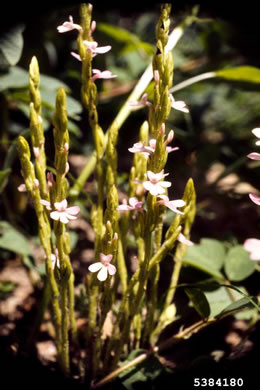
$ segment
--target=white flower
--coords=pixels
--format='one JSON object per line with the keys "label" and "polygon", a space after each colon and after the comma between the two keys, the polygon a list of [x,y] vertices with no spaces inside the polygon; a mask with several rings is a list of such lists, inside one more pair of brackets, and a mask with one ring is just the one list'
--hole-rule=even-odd
{"label": "white flower", "polygon": [[112,47],[110,45],[106,46],[102,46],[98,47],[98,43],[95,41],[90,41],[84,40],[83,42],[86,47],[93,53],[93,56],[96,56],[98,54],[102,54],[108,52]]}
{"label": "white flower", "polygon": [[194,244],[193,242],[189,240],[181,233],[180,233],[177,239],[180,242],[188,246],[193,246]]}
{"label": "white flower", "polygon": [[148,146],[144,146],[144,141],[143,143],[139,142],[137,143],[136,143],[130,148],[128,148],[128,152],[129,151],[132,153],[142,153],[144,155],[148,156],[155,151],[154,150],[152,147]]}
{"label": "white flower", "polygon": [[174,96],[170,94],[169,96],[171,101],[171,107],[177,110],[181,111],[185,113],[189,113],[189,109],[187,107],[185,102],[183,101],[175,101]]}
{"label": "white flower", "polygon": [[260,261],[260,240],[255,238],[250,238],[245,241],[243,245],[244,249],[250,253],[250,258],[251,260]]}
{"label": "white flower", "polygon": [[95,81],[97,79],[109,79],[117,77],[117,75],[113,75],[111,71],[108,70],[102,71],[98,69],[92,69],[92,71],[94,75],[92,77],[92,81]]}
{"label": "white flower", "polygon": [[113,257],[112,254],[104,255],[106,254],[100,253],[100,262],[98,262],[91,264],[88,268],[90,272],[98,272],[97,277],[99,281],[105,281],[107,278],[108,274],[112,276],[116,273],[116,267],[110,263]]}
{"label": "white flower", "polygon": [[126,204],[126,202],[118,206],[117,210],[124,211],[128,211],[132,210],[143,211],[143,206],[142,206],[144,202],[142,201],[137,201],[139,200],[135,197],[131,197],[130,199],[129,197],[129,205]]}
{"label": "white flower", "polygon": [[[59,221],[65,224],[66,224],[70,221],[68,220],[73,220],[77,218],[76,215],[79,213],[80,209],[78,206],[69,207],[68,209],[67,204],[67,200],[65,199],[60,202],[56,202],[54,203],[55,211],[50,212],[50,217],[55,220],[61,220]],[[44,200],[40,200],[40,203],[44,205],[48,210],[52,210],[51,206],[49,201]]]}
{"label": "white flower", "polygon": [[156,174],[151,171],[148,171],[147,174],[149,181],[145,181],[143,182],[143,186],[146,190],[150,192],[151,195],[157,196],[165,193],[165,188],[169,187],[171,186],[171,182],[167,181],[162,181],[163,178],[169,174],[164,174],[162,169],[162,171],[161,172]]}
{"label": "white flower", "polygon": [[57,247],[55,250],[55,254],[52,253],[51,255],[52,269],[56,268],[55,267],[56,264],[57,268],[60,268],[60,264],[58,252],[58,251]]}
{"label": "white flower", "polygon": [[[258,138],[260,138],[260,128],[254,128],[252,131],[253,134]],[[256,141],[256,145],[260,145],[260,140],[258,141]]]}
{"label": "white flower", "polygon": [[[17,187],[17,190],[20,192],[27,192],[27,188],[25,184],[23,183],[21,184]],[[39,186],[39,182],[37,178],[36,180],[35,178],[34,183],[35,188],[38,188]]]}
{"label": "white flower", "polygon": [[163,195],[158,196],[163,200],[158,201],[158,204],[163,205],[167,207],[171,210],[175,212],[175,213],[184,214],[184,213],[178,210],[178,209],[176,208],[185,206],[186,202],[181,199],[173,200],[170,201],[168,197],[169,196]]}
{"label": "white flower", "polygon": [[57,29],[59,33],[62,33],[70,31],[74,29],[77,29],[78,31],[82,31],[82,27],[79,25],[74,23],[73,20],[72,16],[69,16],[69,21],[65,21],[62,25],[58,26]]}
{"label": "white flower", "polygon": [[147,106],[148,106],[148,107],[152,105],[152,103],[148,101],[148,94],[146,93],[145,92],[142,96],[140,101],[129,101],[128,103],[131,107],[136,108],[141,108]]}

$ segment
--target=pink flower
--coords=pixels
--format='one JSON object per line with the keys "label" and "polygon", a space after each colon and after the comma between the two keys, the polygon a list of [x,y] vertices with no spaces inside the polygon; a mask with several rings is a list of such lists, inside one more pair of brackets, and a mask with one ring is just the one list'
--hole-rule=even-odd
{"label": "pink flower", "polygon": [[148,106],[148,107],[152,105],[152,103],[148,101],[148,94],[146,93],[144,94],[143,94],[140,101],[129,101],[128,104],[132,107],[137,108],[141,108],[147,106]]}
{"label": "pink flower", "polygon": [[[176,147],[166,146],[169,142],[172,142],[166,140],[165,143],[166,149],[167,153],[170,153],[174,151],[179,150],[179,147]],[[156,145],[156,139],[151,139],[149,142],[149,147],[153,149],[153,153],[155,151]],[[169,134],[174,131],[172,129],[171,132]]]}
{"label": "pink flower", "polygon": [[117,77],[117,75],[113,75],[111,71],[105,70],[106,71],[101,71],[97,69],[92,69],[92,71],[94,74],[92,77],[92,81],[95,81],[97,79],[109,79]]}
{"label": "pink flower", "polygon": [[74,29],[77,29],[78,31],[82,31],[82,27],[80,25],[76,24],[74,24],[72,16],[69,16],[69,21],[65,21],[62,25],[58,26],[57,29],[59,33],[62,33],[70,31]]}
{"label": "pink flower", "polygon": [[[79,213],[80,209],[78,206],[69,207],[68,209],[67,204],[67,200],[65,199],[60,202],[56,202],[54,203],[55,211],[50,212],[50,217],[55,220],[61,220],[59,221],[65,224],[66,224],[70,221],[68,220],[73,220],[77,218],[76,215]],[[40,203],[44,205],[48,210],[52,210],[51,206],[49,202],[45,200],[41,200]]]}
{"label": "pink flower", "polygon": [[113,257],[112,254],[104,255],[106,254],[100,253],[100,260],[102,261],[91,264],[88,268],[90,272],[98,272],[97,277],[99,281],[105,281],[107,278],[108,274],[112,276],[113,275],[116,273],[116,267],[110,263]]}
{"label": "pink flower", "polygon": [[79,54],[75,53],[76,52],[71,52],[71,55],[79,61],[83,61],[82,60]]}
{"label": "pink flower", "polygon": [[260,160],[260,154],[258,153],[254,152],[249,154],[248,153],[247,157],[253,160]]}
{"label": "pink flower", "polygon": [[145,155],[149,155],[154,152],[154,148],[148,146],[144,146],[144,142],[142,143],[138,142],[140,143],[135,143],[132,148],[127,149],[132,153],[141,153]]}
{"label": "pink flower", "polygon": [[169,196],[163,195],[158,196],[163,200],[158,201],[158,204],[163,205],[167,207],[171,210],[175,212],[175,213],[184,214],[184,213],[178,210],[178,209],[176,208],[185,206],[186,202],[181,199],[173,200],[170,201],[168,197]]}
{"label": "pink flower", "polygon": [[161,181],[164,177],[168,175],[169,174],[164,174],[162,169],[162,171],[161,172],[156,174],[151,171],[148,171],[147,174],[149,181],[145,181],[143,182],[143,186],[146,190],[150,192],[151,195],[157,196],[165,193],[165,188],[169,187],[171,186],[171,182],[167,181]]}
{"label": "pink flower", "polygon": [[194,244],[193,242],[189,240],[181,233],[180,233],[177,239],[180,242],[188,246],[193,246]]}
{"label": "pink flower", "polygon": [[139,211],[143,211],[143,207],[142,206],[144,202],[142,201],[137,201],[139,200],[135,197],[131,197],[130,199],[129,197],[129,205],[125,204],[127,203],[125,202],[121,205],[118,206],[117,210],[124,211],[135,210]]}
{"label": "pink flower", "polygon": [[260,197],[254,194],[250,193],[249,196],[252,201],[253,202],[258,205],[260,205]]}
{"label": "pink flower", "polygon": [[246,240],[243,245],[244,249],[250,253],[250,259],[253,260],[260,261],[260,239],[250,238]]}
{"label": "pink flower", "polygon": [[93,56],[96,56],[98,54],[102,54],[108,52],[113,47],[109,46],[111,45],[98,47],[98,43],[95,41],[89,41],[85,40],[84,42],[83,40],[84,45],[93,53]]}
{"label": "pink flower", "polygon": [[177,110],[181,111],[188,114],[189,110],[187,107],[185,102],[183,101],[175,101],[174,96],[170,94],[169,96],[171,101],[171,107]]}

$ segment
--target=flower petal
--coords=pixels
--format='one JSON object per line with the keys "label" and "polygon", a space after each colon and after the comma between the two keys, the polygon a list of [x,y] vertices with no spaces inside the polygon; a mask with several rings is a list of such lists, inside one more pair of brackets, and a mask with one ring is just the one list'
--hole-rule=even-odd
{"label": "flower petal", "polygon": [[50,217],[55,220],[59,220],[60,218],[61,213],[58,212],[58,211],[54,211],[50,213]]}
{"label": "flower petal", "polygon": [[108,46],[98,47],[95,49],[95,52],[101,54],[105,53],[111,50],[112,47],[109,45]]}
{"label": "flower petal", "polygon": [[113,256],[112,254],[104,255],[106,254],[100,253],[100,259],[102,263],[105,262],[110,262],[112,260]]}
{"label": "flower petal", "polygon": [[260,197],[254,194],[250,193],[249,196],[250,198],[255,204],[260,205]]}
{"label": "flower petal", "polygon": [[91,264],[88,268],[88,270],[91,272],[96,272],[100,270],[103,266],[104,265],[100,262],[98,262]]}
{"label": "flower petal", "polygon": [[58,213],[60,214],[60,218],[59,218],[61,223],[67,224],[69,221],[69,219],[74,219],[70,216],[66,214],[68,213],[64,212],[62,213]]}
{"label": "flower petal", "polygon": [[23,183],[24,184],[20,184],[17,188],[18,191],[21,192],[27,192],[27,188],[25,184]]}
{"label": "flower petal", "polygon": [[258,138],[260,138],[260,128],[254,128],[252,131],[253,134]]}
{"label": "flower petal", "polygon": [[66,211],[68,214],[73,215],[77,215],[80,211],[80,207],[78,206],[73,206],[68,208],[67,207]]}
{"label": "flower petal", "polygon": [[115,274],[116,272],[116,268],[113,264],[109,264],[107,268],[108,270],[108,272],[111,276]]}
{"label": "flower petal", "polygon": [[260,154],[258,153],[254,152],[249,154],[248,153],[247,157],[253,160],[260,160]]}
{"label": "flower petal", "polygon": [[42,200],[41,198],[40,203],[45,206],[48,210],[51,210],[52,209],[50,204],[51,203],[43,199]]}
{"label": "flower petal", "polygon": [[107,279],[108,271],[107,267],[106,266],[102,266],[102,267],[98,273],[97,277],[99,281],[105,281]]}

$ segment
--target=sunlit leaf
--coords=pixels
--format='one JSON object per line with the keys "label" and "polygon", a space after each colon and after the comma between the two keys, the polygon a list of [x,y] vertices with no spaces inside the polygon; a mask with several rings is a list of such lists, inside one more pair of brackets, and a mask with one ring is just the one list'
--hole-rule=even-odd
{"label": "sunlit leaf", "polygon": [[255,67],[249,66],[240,66],[238,67],[231,68],[219,70],[215,72],[216,76],[227,80],[254,83],[260,84],[260,69]]}
{"label": "sunlit leaf", "polygon": [[223,244],[217,240],[204,238],[199,245],[194,245],[189,247],[186,254],[184,258],[184,263],[199,269],[209,274],[218,279],[223,279],[223,275],[220,271],[224,263],[225,255],[225,248]]}
{"label": "sunlit leaf", "polygon": [[251,309],[256,307],[254,306],[259,304],[258,303],[257,297],[251,296],[249,297],[245,297],[238,300],[234,302],[229,305],[219,313],[217,317],[219,317],[220,318],[230,314],[233,314],[244,309]]}
{"label": "sunlit leaf", "polygon": [[106,34],[118,42],[125,44],[126,48],[123,49],[129,51],[141,50],[145,52],[149,55],[152,55],[154,52],[154,46],[146,42],[141,41],[139,37],[136,35],[120,27],[104,23],[99,23],[98,28],[98,29]]}
{"label": "sunlit leaf", "polygon": [[247,251],[245,251],[242,245],[238,245],[231,248],[227,254],[225,259],[224,268],[226,274],[229,280],[234,281],[241,281],[245,279],[253,273],[255,269],[255,262],[251,260]]}

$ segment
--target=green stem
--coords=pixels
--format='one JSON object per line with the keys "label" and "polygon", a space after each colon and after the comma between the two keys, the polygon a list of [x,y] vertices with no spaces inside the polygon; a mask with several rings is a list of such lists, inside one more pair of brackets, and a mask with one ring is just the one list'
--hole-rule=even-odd
{"label": "green stem", "polygon": [[70,371],[69,352],[68,328],[68,324],[67,295],[67,284],[62,283],[60,290],[61,294],[61,301],[62,323],[62,368],[65,375],[69,375]]}
{"label": "green stem", "polygon": [[177,84],[173,87],[170,90],[171,93],[174,93],[191,85],[204,80],[211,78],[217,77],[217,73],[213,71],[212,72],[208,72],[195,76]]}

